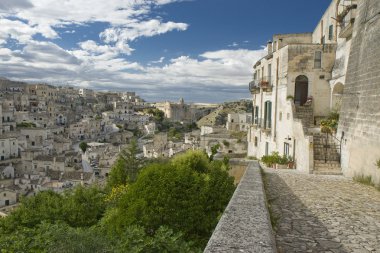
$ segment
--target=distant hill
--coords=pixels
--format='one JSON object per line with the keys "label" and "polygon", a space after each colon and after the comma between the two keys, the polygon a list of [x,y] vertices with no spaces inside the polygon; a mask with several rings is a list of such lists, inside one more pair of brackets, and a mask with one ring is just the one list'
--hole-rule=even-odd
{"label": "distant hill", "polygon": [[239,100],[241,101],[230,102],[226,102],[224,103],[216,109],[209,114],[200,119],[197,123],[198,128],[199,127],[204,126],[221,126],[225,125],[227,120],[227,116],[229,113],[250,112],[252,112],[252,101],[248,100]]}
{"label": "distant hill", "polygon": [[27,85],[27,83],[18,81],[13,81],[3,77],[0,77],[0,89],[3,89],[13,87],[21,87]]}

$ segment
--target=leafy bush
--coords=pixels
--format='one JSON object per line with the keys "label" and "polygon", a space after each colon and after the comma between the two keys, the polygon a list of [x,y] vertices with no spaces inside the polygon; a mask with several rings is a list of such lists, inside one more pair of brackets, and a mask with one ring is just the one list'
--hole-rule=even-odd
{"label": "leafy bush", "polygon": [[221,161],[210,161],[205,153],[198,151],[191,151],[167,161],[155,162],[143,167],[137,177],[136,181],[129,180],[130,166],[135,163],[129,156],[135,152],[129,148],[129,152],[121,154],[114,167],[124,170],[113,170],[110,175],[113,179],[108,182],[109,186],[104,189],[98,186],[86,187],[78,187],[60,194],[50,191],[43,191],[33,197],[21,199],[21,205],[7,217],[0,219],[0,253],[17,252],[134,252],[139,253],[174,252],[201,252],[201,248],[205,246],[235,189],[234,180],[228,173],[229,168],[228,159]]}
{"label": "leafy bush", "polygon": [[230,145],[230,144],[227,140],[223,140],[223,145],[227,147],[231,146]]}
{"label": "leafy bush", "polygon": [[290,95],[288,95],[286,99],[289,100],[294,100],[294,96]]}
{"label": "leafy bush", "polygon": [[31,122],[20,122],[22,123],[18,123],[17,122],[16,127],[25,128],[35,128],[36,126],[36,124]]}
{"label": "leafy bush", "polygon": [[266,166],[270,167],[274,164],[288,164],[289,160],[285,155],[281,156],[280,156],[278,152],[272,152],[272,154],[270,155],[266,155],[261,158],[261,160]]}
{"label": "leafy bush", "polygon": [[374,184],[372,180],[372,176],[371,176],[358,175],[354,177],[353,180],[359,183],[370,186],[374,186]]}
{"label": "leafy bush", "polygon": [[380,169],[380,159],[378,160],[377,160],[375,165]]}
{"label": "leafy bush", "polygon": [[321,130],[321,132],[326,133],[334,133],[337,131],[339,119],[339,113],[334,111],[331,111],[327,119],[321,120],[320,124]]}

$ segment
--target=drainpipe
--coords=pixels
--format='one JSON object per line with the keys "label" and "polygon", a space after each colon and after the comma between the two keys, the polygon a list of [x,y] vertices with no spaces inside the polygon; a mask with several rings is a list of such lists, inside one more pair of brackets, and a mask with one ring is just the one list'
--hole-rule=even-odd
{"label": "drainpipe", "polygon": [[275,109],[274,116],[274,136],[273,140],[276,141],[276,137],[277,119],[277,114],[278,100],[277,102],[278,96],[278,92],[279,74],[279,58],[277,58],[276,61],[276,82],[275,99]]}
{"label": "drainpipe", "polygon": [[338,34],[338,24],[339,26],[337,19],[336,19],[338,15],[339,3],[340,5],[341,0],[337,0],[336,6],[335,17],[335,25],[336,23],[335,27],[336,25],[335,30],[335,42],[337,42]]}

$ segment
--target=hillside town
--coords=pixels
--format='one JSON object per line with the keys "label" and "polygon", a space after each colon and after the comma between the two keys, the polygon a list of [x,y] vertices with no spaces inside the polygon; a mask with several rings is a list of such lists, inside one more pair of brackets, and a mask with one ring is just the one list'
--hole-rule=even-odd
{"label": "hillside town", "polygon": [[217,126],[205,125],[198,127],[196,122],[220,106],[212,104],[186,104],[182,98],[177,102],[147,103],[134,92],[100,92],[89,89],[70,87],[61,87],[45,84],[31,84],[4,79],[0,79],[0,129],[1,133],[0,160],[0,208],[5,213],[15,207],[22,196],[33,196],[40,191],[51,190],[59,192],[81,185],[104,184],[107,177],[121,150],[125,150],[134,138],[138,141],[139,152],[138,156],[142,159],[169,158],[187,150],[203,149],[210,153],[213,146],[219,144],[221,153],[246,157],[246,134],[251,118],[245,114],[229,114],[226,124]]}
{"label": "hillside town", "polygon": [[[186,32],[190,23],[164,22],[168,9],[160,9],[175,2],[178,9],[182,5],[196,9],[200,1],[141,1],[96,3],[94,12],[82,11],[82,0],[51,7],[58,17],[39,23],[47,17],[24,19],[30,9],[46,14],[37,0],[23,0],[16,2],[5,0],[0,5],[0,25],[12,24],[12,29],[0,30],[0,59],[14,63],[17,68],[0,70],[0,252],[201,252],[208,253],[231,252],[376,252],[380,250],[380,0],[328,0],[324,3],[313,3],[325,11],[314,10],[316,22],[306,30],[296,29],[292,23],[287,29],[271,30],[268,34],[257,28],[260,48],[252,38],[226,44],[216,51],[206,48],[197,57],[193,51],[179,50],[176,46],[187,47],[172,37],[177,45],[171,45],[161,37],[168,32]],[[78,76],[72,79],[30,74],[21,75],[23,60],[34,72],[42,66],[51,72],[71,73]],[[70,56],[50,69],[46,63],[34,65],[34,61],[52,60],[50,53],[57,51],[62,57]],[[71,16],[71,10],[65,10],[62,18],[57,9],[76,6],[81,17]],[[243,1],[236,4],[242,12],[260,5]],[[223,11],[232,13],[231,1],[220,1]],[[206,13],[207,18],[225,18],[225,14]],[[225,34],[233,18],[226,27],[212,24]],[[97,16],[95,12],[104,8],[110,14]],[[149,46],[147,41],[158,35],[163,35]],[[298,3],[287,2],[284,7],[297,7]],[[285,16],[278,0],[277,11]],[[273,17],[277,24],[284,17]],[[300,22],[294,15],[288,20]],[[135,57],[135,50],[144,53]]]}

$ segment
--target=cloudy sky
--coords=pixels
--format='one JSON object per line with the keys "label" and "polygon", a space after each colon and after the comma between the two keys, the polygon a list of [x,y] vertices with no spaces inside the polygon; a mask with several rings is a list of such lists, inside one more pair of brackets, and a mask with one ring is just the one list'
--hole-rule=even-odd
{"label": "cloudy sky", "polygon": [[311,32],[331,0],[290,0],[162,0],[0,0],[0,76],[12,79],[28,81],[41,81],[58,85],[72,85],[101,90],[124,90],[135,91],[148,101],[173,100],[184,97],[186,101],[199,102],[219,102],[249,97],[247,86],[252,76],[251,69],[254,62],[263,56],[265,43],[274,33]]}

